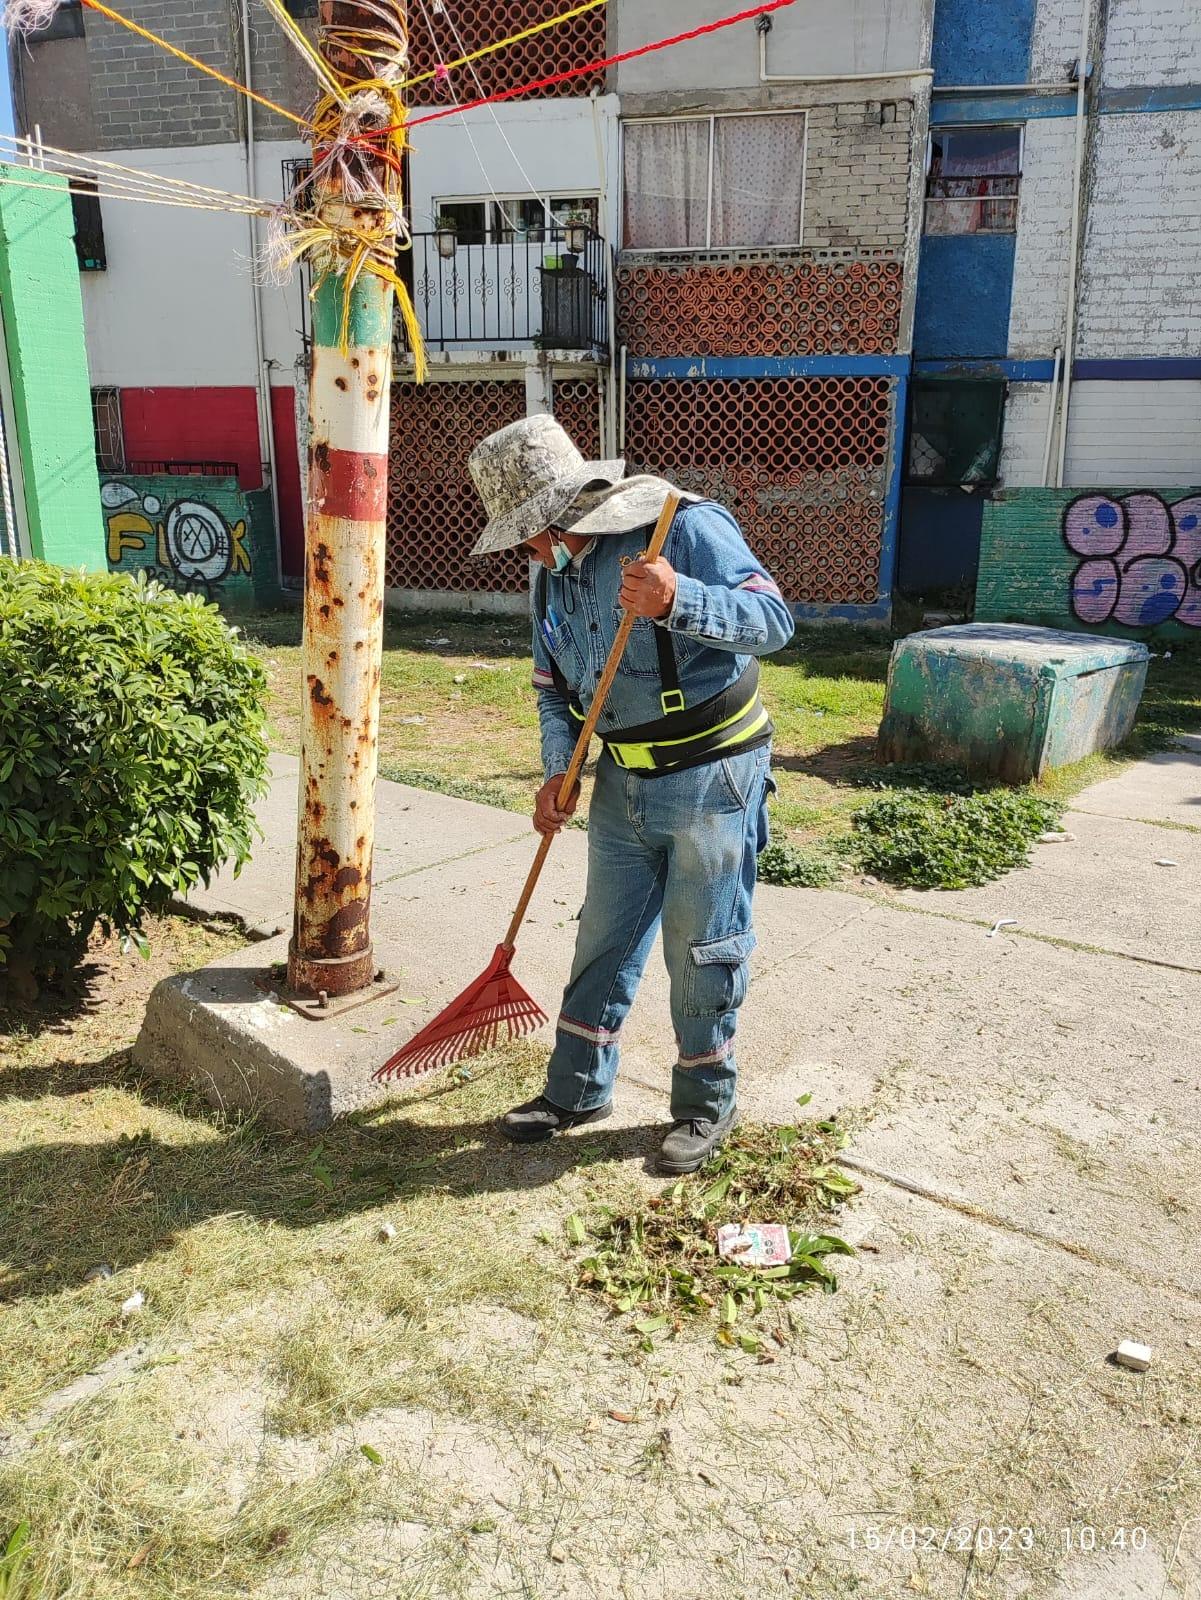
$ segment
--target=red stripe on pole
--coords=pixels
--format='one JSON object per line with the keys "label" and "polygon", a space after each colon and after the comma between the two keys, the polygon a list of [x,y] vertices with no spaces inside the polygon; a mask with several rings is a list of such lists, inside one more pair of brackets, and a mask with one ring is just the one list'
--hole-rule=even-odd
{"label": "red stripe on pole", "polygon": [[315,508],[321,515],[359,521],[378,521],[385,518],[388,480],[387,455],[319,447],[313,451],[311,461],[311,489]]}

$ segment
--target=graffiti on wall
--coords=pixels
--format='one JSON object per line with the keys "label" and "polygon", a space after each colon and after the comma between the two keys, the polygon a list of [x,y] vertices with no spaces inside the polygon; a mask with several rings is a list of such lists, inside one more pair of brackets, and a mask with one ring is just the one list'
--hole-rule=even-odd
{"label": "graffiti on wall", "polygon": [[106,524],[107,557],[110,567],[122,566],[125,556],[144,557],[147,576],[182,593],[199,592],[212,599],[229,578],[252,573],[245,520],[230,523],[217,507],[199,498],[179,498],[164,508],[161,497],[126,481],[112,480],[102,484],[101,498]]}
{"label": "graffiti on wall", "polygon": [[1154,492],[1140,492],[1116,498],[1099,494],[1082,495],[1071,502],[1063,513],[1062,533],[1065,544],[1080,560],[1070,578],[1070,601],[1073,614],[1081,622],[1093,626],[1111,621],[1137,627],[1153,627],[1173,620],[1187,627],[1201,627],[1201,496],[1193,496],[1170,505]]}

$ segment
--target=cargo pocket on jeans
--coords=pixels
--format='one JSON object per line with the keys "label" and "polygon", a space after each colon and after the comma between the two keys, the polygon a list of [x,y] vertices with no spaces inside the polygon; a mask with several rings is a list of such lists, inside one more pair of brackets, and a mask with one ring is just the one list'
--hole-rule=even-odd
{"label": "cargo pocket on jeans", "polygon": [[745,998],[748,984],[747,961],[757,942],[754,933],[749,931],[720,939],[691,943],[683,990],[683,1010],[686,1015],[698,1017],[717,1017],[740,1006]]}
{"label": "cargo pocket on jeans", "polygon": [[757,818],[756,837],[756,855],[761,855],[771,840],[769,801],[778,791],[777,783],[769,768],[765,776],[764,787]]}

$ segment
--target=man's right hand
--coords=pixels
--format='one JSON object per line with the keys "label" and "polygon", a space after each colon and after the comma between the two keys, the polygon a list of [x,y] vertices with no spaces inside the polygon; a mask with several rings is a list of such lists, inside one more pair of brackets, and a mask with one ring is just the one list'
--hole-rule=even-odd
{"label": "man's right hand", "polygon": [[536,794],[533,816],[533,825],[536,831],[545,836],[557,834],[575,812],[580,794],[580,785],[577,781],[564,809],[560,810],[558,804],[558,796],[565,774],[561,773],[548,780]]}

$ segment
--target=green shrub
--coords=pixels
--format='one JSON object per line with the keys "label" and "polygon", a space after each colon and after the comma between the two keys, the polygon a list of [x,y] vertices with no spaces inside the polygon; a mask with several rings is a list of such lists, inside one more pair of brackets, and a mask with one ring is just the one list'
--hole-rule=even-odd
{"label": "green shrub", "polygon": [[0,561],[0,940],[13,972],[48,973],[78,959],[96,923],[132,935],[141,943],[141,918],[203,880],[230,857],[240,866],[250,852],[254,800],[266,783],[262,669],[213,606],[117,575],[84,575],[37,564]]}
{"label": "green shrub", "polygon": [[827,847],[808,848],[796,845],[786,838],[772,840],[758,856],[758,881],[780,886],[822,888],[835,882],[842,876],[844,862]]}
{"label": "green shrub", "polygon": [[1030,847],[1041,833],[1058,826],[1059,807],[1028,790],[998,788],[967,795],[953,791],[897,791],[880,796],[854,814],[857,862],[864,871],[895,882],[919,888],[958,889],[983,884],[1028,861]]}

